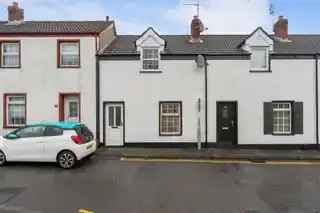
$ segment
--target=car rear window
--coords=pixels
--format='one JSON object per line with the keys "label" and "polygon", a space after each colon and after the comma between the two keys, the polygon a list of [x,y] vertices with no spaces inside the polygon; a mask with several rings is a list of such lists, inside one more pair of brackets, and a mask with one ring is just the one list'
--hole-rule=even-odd
{"label": "car rear window", "polygon": [[86,143],[92,141],[94,137],[92,132],[89,129],[89,128],[84,125],[80,125],[82,126],[75,128],[75,130],[80,137],[81,137],[82,141]]}

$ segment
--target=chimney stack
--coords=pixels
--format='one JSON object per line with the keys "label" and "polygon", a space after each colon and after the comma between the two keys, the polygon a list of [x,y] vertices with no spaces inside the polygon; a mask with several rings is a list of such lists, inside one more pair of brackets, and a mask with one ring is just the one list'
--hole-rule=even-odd
{"label": "chimney stack", "polygon": [[282,40],[288,40],[288,19],[284,18],[283,16],[279,16],[278,20],[277,21],[274,25],[274,31],[275,37],[276,37]]}
{"label": "chimney stack", "polygon": [[192,21],[191,24],[191,36],[190,43],[201,43],[203,42],[200,37],[202,31],[203,33],[204,29],[204,26],[202,22],[199,18],[198,16],[194,16]]}
{"label": "chimney stack", "polygon": [[23,22],[24,20],[24,10],[20,8],[19,7],[18,2],[13,2],[11,6],[10,4],[8,7],[8,21],[11,22]]}

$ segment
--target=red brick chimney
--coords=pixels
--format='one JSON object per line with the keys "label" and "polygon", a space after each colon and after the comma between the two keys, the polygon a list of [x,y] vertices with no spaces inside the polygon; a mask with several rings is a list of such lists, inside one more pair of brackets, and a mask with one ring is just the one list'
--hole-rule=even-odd
{"label": "red brick chimney", "polygon": [[201,43],[203,42],[200,37],[201,32],[205,31],[204,30],[204,26],[202,22],[199,18],[198,16],[194,16],[192,21],[191,24],[191,36],[190,43]]}
{"label": "red brick chimney", "polygon": [[284,18],[283,16],[279,16],[278,20],[277,21],[274,25],[274,32],[276,37],[284,40],[288,40],[288,19]]}
{"label": "red brick chimney", "polygon": [[18,2],[13,2],[11,6],[10,4],[8,7],[8,21],[11,22],[20,22],[24,21],[24,10],[20,8],[19,7]]}

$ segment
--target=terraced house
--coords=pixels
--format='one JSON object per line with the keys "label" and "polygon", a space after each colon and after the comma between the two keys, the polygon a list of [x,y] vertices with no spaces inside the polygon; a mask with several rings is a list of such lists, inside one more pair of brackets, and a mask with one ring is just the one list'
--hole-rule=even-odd
{"label": "terraced house", "polygon": [[8,20],[0,23],[0,94],[3,98],[0,102],[0,116],[4,119],[0,124],[0,133],[4,135],[10,128],[17,128],[36,121],[49,120],[68,120],[85,122],[96,134],[97,141],[106,146],[126,146],[131,145],[150,146],[165,145],[170,146],[200,143],[210,146],[223,145],[253,145],[257,146],[272,145],[306,145],[317,146],[319,142],[319,112],[318,96],[319,92],[318,77],[320,42],[320,35],[293,35],[288,33],[288,20],[281,16],[274,26],[274,34],[269,34],[260,27],[255,30],[249,35],[209,35],[203,32],[204,28],[200,18],[195,16],[191,22],[191,35],[161,35],[151,27],[139,35],[117,35],[114,21],[63,21],[24,21],[23,11],[15,2],[8,10]]}
{"label": "terraced house", "polygon": [[2,97],[0,101],[0,116],[2,120],[0,124],[0,133],[4,134],[14,128],[20,127],[32,122],[46,120],[67,120],[84,122],[94,131],[96,125],[95,88],[96,53],[110,42],[114,35],[114,23],[108,20],[100,21],[24,21],[23,9],[19,8],[18,3],[8,6],[8,20],[0,23],[0,43],[1,47],[0,58],[0,93]]}
{"label": "terraced house", "polygon": [[191,35],[162,35],[150,28],[140,35],[118,35],[111,44],[102,50],[99,55],[98,83],[100,89],[98,97],[99,107],[99,139],[107,146],[141,145],[146,146],[188,144],[200,142],[207,145],[255,145],[259,146],[272,145],[317,145],[319,140],[318,111],[318,76],[320,41],[320,35],[288,35],[288,20],[281,16],[274,26],[274,34],[269,34],[260,27],[249,35],[202,35],[203,25],[198,16],[193,18],[191,25]]}

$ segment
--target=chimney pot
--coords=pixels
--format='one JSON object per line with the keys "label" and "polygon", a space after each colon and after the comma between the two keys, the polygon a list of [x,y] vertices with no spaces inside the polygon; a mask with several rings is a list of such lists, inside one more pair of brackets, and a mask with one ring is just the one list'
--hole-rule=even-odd
{"label": "chimney pot", "polygon": [[15,22],[24,21],[24,10],[20,8],[19,7],[18,2],[13,2],[11,6],[10,4],[8,7],[8,21],[11,22]]}
{"label": "chimney pot", "polygon": [[204,30],[204,27],[202,22],[199,18],[198,16],[194,16],[192,21],[191,24],[191,37],[190,42],[193,43],[202,43],[202,40],[200,38],[201,32],[205,31]]}
{"label": "chimney pot", "polygon": [[288,40],[288,19],[284,18],[284,16],[279,16],[278,20],[277,21],[274,25],[274,33],[276,37],[284,40]]}

